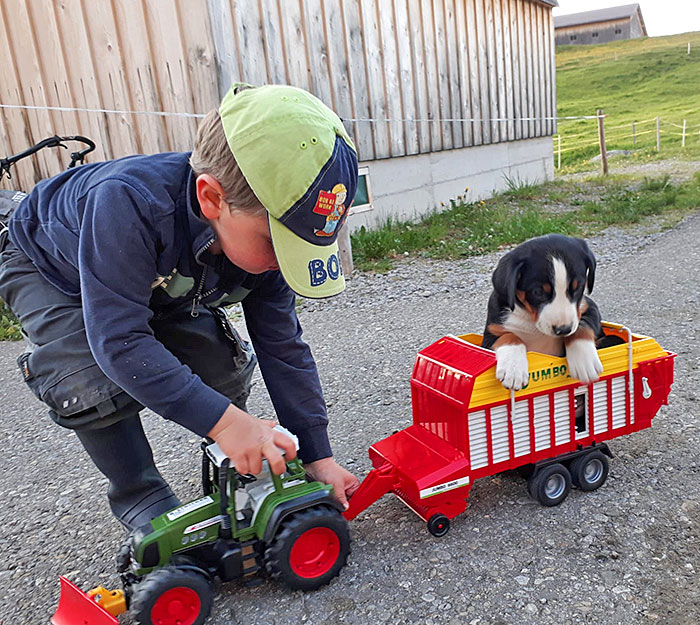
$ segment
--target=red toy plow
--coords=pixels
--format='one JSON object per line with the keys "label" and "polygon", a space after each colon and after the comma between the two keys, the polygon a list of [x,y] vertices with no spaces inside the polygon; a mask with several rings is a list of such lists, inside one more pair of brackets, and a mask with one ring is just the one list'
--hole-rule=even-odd
{"label": "red toy plow", "polygon": [[119,625],[116,615],[126,610],[122,591],[109,591],[100,587],[89,593],[85,593],[62,575],[60,578],[61,590],[59,605],[51,620],[52,625]]}

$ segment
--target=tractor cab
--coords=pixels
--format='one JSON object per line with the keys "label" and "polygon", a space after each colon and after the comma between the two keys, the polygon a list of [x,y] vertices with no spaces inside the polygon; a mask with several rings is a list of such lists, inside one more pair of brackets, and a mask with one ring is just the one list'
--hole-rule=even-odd
{"label": "tractor cab", "polygon": [[[293,486],[307,484],[305,471],[301,459],[287,460],[285,473],[278,476],[271,472],[268,461],[264,459],[261,472],[255,475],[238,473],[217,443],[206,443],[202,444],[203,450],[202,483],[204,494],[208,495],[215,492],[222,493],[228,505],[227,512],[232,524],[232,535],[243,538],[255,524],[258,513],[266,499],[273,493],[282,493]],[[298,439],[281,426],[276,427],[293,439],[298,450]]]}

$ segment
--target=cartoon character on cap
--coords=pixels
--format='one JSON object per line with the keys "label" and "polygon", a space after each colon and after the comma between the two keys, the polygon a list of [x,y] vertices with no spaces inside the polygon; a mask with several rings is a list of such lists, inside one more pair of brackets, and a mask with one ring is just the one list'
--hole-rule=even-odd
{"label": "cartoon character on cap", "polygon": [[334,204],[333,208],[326,218],[326,223],[323,229],[315,229],[314,232],[317,236],[332,236],[340,220],[345,212],[346,208],[344,204],[347,196],[347,190],[344,184],[338,182],[331,191],[335,196]]}

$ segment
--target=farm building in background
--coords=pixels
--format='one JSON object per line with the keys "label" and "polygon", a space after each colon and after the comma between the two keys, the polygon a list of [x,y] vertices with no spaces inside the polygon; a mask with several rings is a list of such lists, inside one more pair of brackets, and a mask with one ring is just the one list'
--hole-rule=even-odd
{"label": "farm building in background", "polygon": [[[0,5],[0,55],[9,61],[0,77],[0,104],[37,108],[0,108],[0,150],[5,154],[21,151],[31,143],[55,134],[84,134],[98,142],[98,153],[90,161],[132,154],[191,149],[198,119],[181,113],[203,114],[215,107],[232,82],[292,84],[309,90],[339,113],[358,148],[362,181],[349,221],[351,229],[383,223],[388,218],[414,218],[469,190],[468,200],[480,199],[506,187],[509,182],[541,181],[553,177],[552,138],[556,126],[553,0],[303,0],[281,3],[276,0],[97,0],[79,3],[44,0],[4,0]],[[66,153],[43,153],[18,165],[15,179],[2,185],[27,189],[40,179],[58,172],[67,164]],[[51,110],[47,107],[64,107],[77,110]]]}
{"label": "farm building in background", "polygon": [[556,45],[591,44],[600,44],[614,41],[638,38],[648,36],[639,4],[635,3],[627,5],[558,16],[554,18]]}

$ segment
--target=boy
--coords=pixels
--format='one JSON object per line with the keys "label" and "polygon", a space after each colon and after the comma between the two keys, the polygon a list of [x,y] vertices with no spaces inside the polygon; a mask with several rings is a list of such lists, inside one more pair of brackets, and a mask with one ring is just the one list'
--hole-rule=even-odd
{"label": "boy", "polygon": [[[202,436],[214,439],[241,473],[258,473],[265,457],[276,474],[285,470],[280,448],[292,459],[297,453],[291,439],[245,411],[252,373],[257,360],[280,422],[299,438],[299,454],[313,478],[331,484],[343,505],[359,484],[356,478],[334,462],[326,431],[327,418],[316,367],[296,316],[294,292],[306,297],[326,297],[344,290],[344,281],[335,239],[342,221],[330,236],[316,237],[314,231],[325,227],[329,207],[335,207],[334,186],[343,185],[349,206],[357,186],[357,160],[353,145],[339,118],[311,94],[289,86],[252,87],[237,83],[200,125],[193,154],[171,153],[132,157],[80,166],[39,183],[17,209],[9,225],[9,240],[0,258],[0,296],[18,317],[31,348],[18,359],[25,380],[58,424],[73,430],[99,470],[109,479],[108,497],[112,512],[127,529],[135,528],[180,503],[156,468],[138,413],[144,406]],[[241,301],[255,354],[230,325],[219,305]]]}

